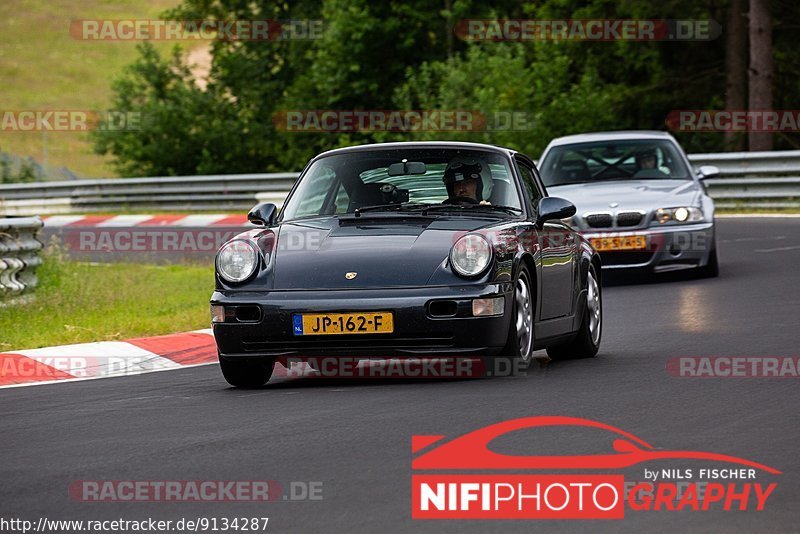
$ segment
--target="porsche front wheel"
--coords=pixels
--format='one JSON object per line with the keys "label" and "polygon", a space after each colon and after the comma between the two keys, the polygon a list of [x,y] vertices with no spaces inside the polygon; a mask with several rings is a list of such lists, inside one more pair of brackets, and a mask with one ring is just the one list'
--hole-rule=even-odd
{"label": "porsche front wheel", "polygon": [[586,286],[586,299],[581,324],[577,333],[571,340],[565,343],[561,343],[547,347],[547,354],[553,359],[588,358],[593,357],[598,353],[602,331],[602,296],[594,266],[590,265],[587,273]]}
{"label": "porsche front wheel", "polygon": [[220,365],[222,373],[227,382],[234,387],[249,388],[256,388],[264,385],[270,378],[273,372],[274,360],[244,360],[219,356]]}
{"label": "porsche front wheel", "polygon": [[534,292],[529,273],[526,267],[522,266],[514,284],[514,291],[512,297],[511,320],[506,344],[499,355],[493,358],[485,358],[484,363],[487,376],[507,376],[515,374],[517,370],[525,371],[531,362],[534,340]]}

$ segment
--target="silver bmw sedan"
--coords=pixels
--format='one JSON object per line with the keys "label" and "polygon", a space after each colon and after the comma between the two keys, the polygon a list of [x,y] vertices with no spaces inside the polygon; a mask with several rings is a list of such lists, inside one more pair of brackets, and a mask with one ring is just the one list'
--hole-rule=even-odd
{"label": "silver bmw sedan", "polygon": [[707,193],[702,180],[719,175],[717,167],[703,166],[695,171],[677,141],[668,133],[656,131],[621,131],[591,133],[561,137],[550,142],[539,161],[539,169],[549,194],[568,199],[577,206],[577,214],[568,222],[585,236],[600,254],[604,269],[640,269],[655,272],[693,268],[701,276],[716,277],[719,271],[715,236],[714,203]]}

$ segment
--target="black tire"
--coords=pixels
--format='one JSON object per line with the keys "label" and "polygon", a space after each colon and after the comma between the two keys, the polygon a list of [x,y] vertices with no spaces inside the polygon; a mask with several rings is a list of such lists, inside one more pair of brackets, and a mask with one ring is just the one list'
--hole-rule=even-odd
{"label": "black tire", "polygon": [[[590,265],[587,275],[587,288],[586,297],[581,324],[578,331],[574,337],[566,342],[556,344],[547,347],[548,356],[552,359],[574,359],[595,357],[598,352],[602,336],[602,291],[593,265]],[[596,297],[596,306],[590,302],[594,293]],[[593,316],[597,325],[592,320]]]}
{"label": "black tire", "polygon": [[231,385],[235,387],[246,388],[257,388],[263,386],[270,378],[272,374],[274,365],[274,360],[270,359],[256,360],[248,359],[248,360],[228,358],[220,356],[219,358],[221,371],[226,381]]}
{"label": "black tire", "polygon": [[[520,268],[514,283],[514,293],[512,297],[511,318],[506,344],[500,353],[494,357],[483,358],[484,369],[487,376],[503,376],[512,375],[517,371],[525,371],[531,363],[534,343],[534,315],[535,305],[534,290],[528,270],[523,264]],[[526,332],[528,336],[527,340],[522,340],[520,336]],[[526,306],[519,315],[518,313],[521,304]],[[521,325],[522,332],[518,331],[518,325]],[[528,348],[523,348],[523,344]]]}
{"label": "black tire", "polygon": [[719,265],[716,246],[715,245],[710,254],[709,259],[707,265],[698,269],[698,278],[713,278],[719,276]]}

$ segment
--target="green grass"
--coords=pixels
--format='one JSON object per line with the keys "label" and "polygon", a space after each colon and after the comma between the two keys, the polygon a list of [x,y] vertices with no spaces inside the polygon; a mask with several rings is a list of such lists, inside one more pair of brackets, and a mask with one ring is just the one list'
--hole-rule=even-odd
{"label": "green grass", "polygon": [[191,265],[97,264],[80,263],[62,259],[50,252],[38,271],[39,285],[34,292],[35,298],[29,303],[0,307],[0,352],[74,343],[125,339],[134,337],[167,334],[210,327],[208,304],[214,285],[213,267]]}
{"label": "green grass", "polygon": [[[73,39],[69,33],[70,21],[80,19],[156,19],[163,11],[178,5],[179,0],[92,0],[1,0],[0,5],[0,78],[2,82],[0,110],[107,110],[111,103],[111,81],[123,72],[123,68],[137,58],[136,41],[82,41]],[[107,158],[94,154],[86,132],[48,132],[45,137],[41,132],[0,131],[0,150],[24,157],[31,156],[42,164],[46,144],[48,166],[54,168],[67,167],[79,176],[92,177],[114,176],[114,172]],[[169,50],[176,42],[161,41],[154,43],[160,51]]]}

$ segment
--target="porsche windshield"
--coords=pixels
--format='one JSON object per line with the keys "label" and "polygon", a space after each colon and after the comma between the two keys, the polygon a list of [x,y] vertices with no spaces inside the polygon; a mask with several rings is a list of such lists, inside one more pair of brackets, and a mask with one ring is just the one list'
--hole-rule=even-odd
{"label": "porsche windshield", "polygon": [[283,220],[369,211],[381,211],[402,213],[415,210],[434,211],[447,210],[494,212],[505,216],[522,213],[521,203],[507,157],[502,154],[489,151],[448,148],[413,149],[395,149],[355,151],[321,158],[312,164],[283,208]]}
{"label": "porsche windshield", "polygon": [[607,141],[554,146],[546,155],[539,165],[542,178],[547,187],[554,186],[616,180],[663,179],[690,179],[689,171],[675,145],[670,141],[654,139],[656,140],[633,140]]}

